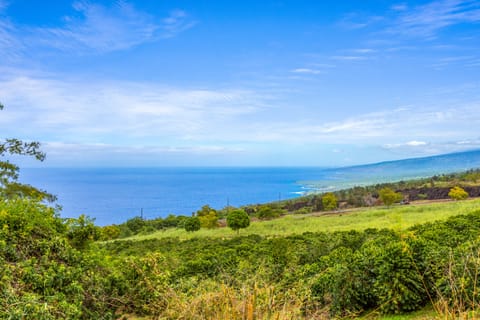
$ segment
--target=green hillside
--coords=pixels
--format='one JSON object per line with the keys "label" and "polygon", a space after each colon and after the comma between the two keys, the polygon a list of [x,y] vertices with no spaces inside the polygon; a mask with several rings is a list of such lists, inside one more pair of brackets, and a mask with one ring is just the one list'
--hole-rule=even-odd
{"label": "green hillside", "polygon": [[[480,199],[476,198],[463,201],[451,201],[432,203],[419,202],[408,205],[398,205],[390,207],[358,208],[342,212],[323,212],[309,214],[287,215],[273,220],[257,221],[252,222],[248,228],[240,231],[241,235],[283,236],[297,234],[301,234],[305,232],[326,232],[356,230],[360,231],[370,228],[389,228],[401,231],[414,225],[448,218],[448,217],[480,209]],[[233,237],[237,234],[228,228],[202,229],[194,233],[188,232],[181,228],[170,228],[150,234],[135,236],[127,239],[136,240],[151,239],[172,237],[182,239],[189,239],[201,237],[215,237],[224,238]]]}

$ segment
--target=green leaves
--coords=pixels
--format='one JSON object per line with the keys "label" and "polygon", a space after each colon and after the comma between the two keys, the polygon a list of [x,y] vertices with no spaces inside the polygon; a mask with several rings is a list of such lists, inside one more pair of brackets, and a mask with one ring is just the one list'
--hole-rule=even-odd
{"label": "green leaves", "polygon": [[231,211],[227,216],[227,225],[233,230],[238,232],[240,228],[247,228],[250,224],[250,217],[244,210],[238,209]]}
{"label": "green leaves", "polygon": [[454,200],[463,200],[468,198],[469,194],[462,188],[458,186],[452,187],[448,194],[449,197]]}

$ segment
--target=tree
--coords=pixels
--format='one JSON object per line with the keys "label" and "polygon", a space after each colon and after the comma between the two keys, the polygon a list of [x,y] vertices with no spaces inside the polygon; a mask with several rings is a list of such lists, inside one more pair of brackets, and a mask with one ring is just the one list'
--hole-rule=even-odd
{"label": "tree", "polygon": [[227,224],[230,228],[238,233],[241,228],[247,228],[250,224],[250,218],[249,216],[244,210],[240,209],[236,209],[228,214],[227,217]]}
{"label": "tree", "polygon": [[202,228],[206,228],[210,229],[218,227],[218,214],[216,210],[207,205],[204,205],[201,209],[196,212],[196,216],[199,218],[200,222]]}
{"label": "tree", "polygon": [[[49,202],[55,202],[57,197],[44,191],[36,188],[30,185],[18,183],[17,181],[19,176],[19,167],[7,160],[1,160],[8,155],[20,155],[31,156],[40,161],[44,160],[46,156],[40,149],[40,143],[35,141],[31,142],[25,142],[21,140],[13,138],[8,138],[0,141],[0,197],[10,199],[18,197],[19,198],[26,198],[41,201],[45,200]],[[0,110],[4,110],[4,107],[0,102]]]}
{"label": "tree", "polygon": [[337,198],[334,193],[328,192],[330,193],[326,193],[322,198],[322,202],[323,208],[325,210],[333,210],[337,208],[338,202]]}
{"label": "tree", "polygon": [[280,210],[277,208],[272,208],[271,206],[267,205],[261,205],[257,211],[256,216],[260,219],[270,219],[278,217],[281,215],[281,210]]}
{"label": "tree", "polygon": [[94,241],[99,239],[100,233],[100,229],[94,225],[94,219],[91,218],[82,214],[77,219],[73,218],[66,219],[67,227],[67,232],[66,236],[71,242],[72,246],[78,249],[84,249],[88,247]]}
{"label": "tree", "polygon": [[184,223],[184,227],[187,232],[193,232],[198,231],[201,227],[200,219],[198,217],[194,216],[195,217],[190,217],[186,219]]}
{"label": "tree", "polygon": [[146,221],[141,217],[140,216],[136,216],[126,221],[125,223],[129,230],[130,230],[135,234],[139,233],[146,225]]}
{"label": "tree", "polygon": [[458,186],[452,187],[448,194],[449,197],[453,200],[463,200],[467,198],[468,198],[469,194],[462,188]]}
{"label": "tree", "polygon": [[379,196],[384,205],[389,206],[390,206],[395,203],[400,201],[403,199],[403,195],[400,193],[394,191],[390,188],[387,187],[383,188],[379,191]]}

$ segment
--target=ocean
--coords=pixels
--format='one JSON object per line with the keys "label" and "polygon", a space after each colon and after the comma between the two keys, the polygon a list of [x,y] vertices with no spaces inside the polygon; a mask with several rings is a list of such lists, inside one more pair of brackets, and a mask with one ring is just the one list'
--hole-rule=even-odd
{"label": "ocean", "polygon": [[480,151],[474,152],[388,162],[376,164],[343,168],[316,168],[310,167],[288,168],[238,168],[94,168],[22,168],[20,172],[20,181],[48,191],[58,196],[58,204],[63,207],[61,217],[77,217],[81,214],[85,214],[95,219],[95,223],[99,225],[118,224],[138,215],[148,219],[170,215],[189,215],[207,204],[216,209],[220,209],[228,205],[235,206],[270,202],[288,199],[315,192],[322,192],[381,182],[411,179],[480,167]]}
{"label": "ocean", "polygon": [[65,217],[76,217],[82,213],[94,218],[97,225],[118,224],[130,218],[141,215],[146,218],[164,217],[169,214],[182,215],[189,215],[207,204],[214,208],[219,209],[228,205],[237,206],[248,204],[269,202],[293,198],[316,190],[313,186],[300,182],[312,179],[328,179],[324,169],[312,168],[41,168],[27,168],[21,170],[21,181],[45,190],[58,196],[58,202],[63,208],[61,215]]}

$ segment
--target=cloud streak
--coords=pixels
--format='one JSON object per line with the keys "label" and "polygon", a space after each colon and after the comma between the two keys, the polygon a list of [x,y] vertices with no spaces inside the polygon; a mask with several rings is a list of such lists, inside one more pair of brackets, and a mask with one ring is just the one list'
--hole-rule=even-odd
{"label": "cloud streak", "polygon": [[400,15],[395,25],[390,30],[390,32],[400,34],[417,37],[435,38],[438,32],[450,26],[466,23],[476,23],[480,21],[480,2],[473,0],[443,0],[441,1],[434,1],[422,6],[419,6],[406,11]]}
{"label": "cloud streak", "polygon": [[[50,79],[42,79],[23,76],[0,82],[0,95],[9,109],[5,110],[0,121],[7,132],[23,132],[25,136],[34,131],[36,135],[46,136],[50,140],[90,141],[106,143],[119,138],[127,144],[138,142],[147,143],[154,141],[187,141],[206,134],[212,136],[217,129],[225,130],[232,120],[255,112],[258,108],[262,108],[263,98],[248,91],[231,89],[220,90],[172,88],[154,84],[121,82],[94,82],[87,84],[74,81],[58,81]],[[9,126],[8,123],[28,123],[32,126],[21,129]]]}
{"label": "cloud streak", "polygon": [[72,4],[76,14],[63,17],[64,26],[52,28],[31,26],[17,26],[0,21],[0,41],[4,42],[2,46],[16,51],[19,43],[30,50],[47,49],[53,49],[76,54],[100,54],[114,51],[125,50],[145,43],[157,41],[163,38],[171,38],[193,27],[196,22],[191,19],[185,11],[179,10],[172,10],[168,16],[162,19],[158,19],[144,12],[138,10],[132,5],[126,1],[117,1],[110,7],[85,1],[77,1]]}
{"label": "cloud streak", "polygon": [[[344,120],[333,122],[320,121],[315,115],[298,117],[293,108],[286,117],[277,118],[273,117],[282,107],[281,102],[253,91],[234,88],[227,89],[195,88],[191,89],[170,87],[150,83],[91,81],[87,83],[65,79],[61,81],[43,77],[21,76],[0,80],[0,95],[7,108],[3,110],[0,119],[3,135],[24,138],[41,137],[51,157],[74,159],[91,152],[90,158],[99,157],[107,161],[109,155],[133,159],[128,153],[137,154],[138,158],[157,157],[183,158],[231,156],[239,154],[244,157],[254,150],[265,152],[261,146],[276,149],[280,146],[321,145],[376,145],[394,153],[413,154],[433,154],[440,150],[447,152],[465,150],[478,146],[472,135],[480,125],[480,101],[453,107],[438,106],[429,108],[416,106],[392,109],[372,113],[358,114]],[[19,126],[22,122],[29,126]]]}

